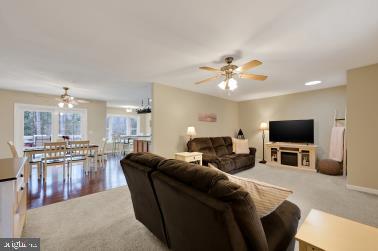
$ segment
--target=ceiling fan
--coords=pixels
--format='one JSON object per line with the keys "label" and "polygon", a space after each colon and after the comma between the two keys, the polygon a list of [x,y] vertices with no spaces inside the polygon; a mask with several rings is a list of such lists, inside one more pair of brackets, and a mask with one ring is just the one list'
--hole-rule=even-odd
{"label": "ceiling fan", "polygon": [[72,108],[80,103],[89,103],[89,101],[78,99],[76,99],[72,96],[68,94],[69,87],[63,87],[64,93],[59,97],[55,99],[58,101],[59,101],[58,106],[61,108]]}
{"label": "ceiling fan", "polygon": [[194,84],[200,84],[217,79],[223,76],[226,78],[222,82],[218,84],[218,87],[224,90],[231,91],[235,90],[237,87],[237,81],[233,78],[236,76],[243,79],[259,80],[261,81],[265,80],[268,76],[245,73],[244,72],[248,70],[258,66],[263,63],[257,60],[253,60],[239,67],[233,64],[232,64],[234,57],[226,57],[224,61],[228,64],[218,69],[206,66],[200,67],[198,69],[214,72],[218,75],[197,82]]}

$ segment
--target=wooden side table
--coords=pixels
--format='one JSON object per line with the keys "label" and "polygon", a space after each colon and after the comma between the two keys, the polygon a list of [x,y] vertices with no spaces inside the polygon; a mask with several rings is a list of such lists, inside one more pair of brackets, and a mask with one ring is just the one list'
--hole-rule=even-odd
{"label": "wooden side table", "polygon": [[204,153],[196,152],[178,152],[180,153],[175,153],[175,159],[184,161],[189,162],[199,162],[200,165],[202,165],[202,154]]}
{"label": "wooden side table", "polygon": [[370,251],[374,251],[378,250],[378,228],[366,225],[350,220],[329,214],[318,210],[312,209],[297,233],[295,238],[299,241],[299,251],[320,251],[324,250],[329,251],[354,251],[359,250]]}

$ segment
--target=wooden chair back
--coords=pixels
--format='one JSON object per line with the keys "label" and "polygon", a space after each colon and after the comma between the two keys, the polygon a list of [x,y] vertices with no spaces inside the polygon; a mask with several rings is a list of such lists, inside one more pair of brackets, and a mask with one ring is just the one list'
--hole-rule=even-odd
{"label": "wooden chair back", "polygon": [[11,151],[13,159],[14,158],[18,158],[19,156],[13,141],[8,141],[7,143]]}
{"label": "wooden chair back", "polygon": [[47,143],[51,142],[51,136],[49,135],[34,135],[34,146],[44,146],[45,143]]}
{"label": "wooden chair back", "polygon": [[65,161],[67,153],[67,151],[66,142],[47,142],[49,143],[44,143],[44,158],[43,158],[46,165],[49,163],[46,163],[50,160],[62,160],[62,162]]}
{"label": "wooden chair back", "polygon": [[72,157],[77,156],[88,156],[89,154],[89,141],[69,141],[68,143],[70,154]]}

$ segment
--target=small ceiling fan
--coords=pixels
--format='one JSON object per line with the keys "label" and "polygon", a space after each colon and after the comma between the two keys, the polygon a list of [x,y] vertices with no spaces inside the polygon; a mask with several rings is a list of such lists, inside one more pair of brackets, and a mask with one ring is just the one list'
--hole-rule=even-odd
{"label": "small ceiling fan", "polygon": [[263,63],[257,60],[253,60],[239,67],[233,64],[233,57],[226,57],[224,61],[228,64],[218,69],[206,66],[200,67],[198,69],[214,72],[218,75],[197,82],[194,84],[200,84],[217,79],[223,76],[226,78],[217,86],[223,90],[234,91],[237,87],[237,82],[233,77],[237,76],[244,79],[258,80],[262,81],[268,78],[266,77],[268,76],[245,73],[244,72],[248,70],[258,66]]}
{"label": "small ceiling fan", "polygon": [[72,108],[80,103],[88,103],[90,102],[86,100],[76,99],[72,96],[68,94],[69,87],[63,87],[64,93],[65,94],[59,95],[61,96],[55,99],[58,101],[59,101],[58,106],[61,108]]}

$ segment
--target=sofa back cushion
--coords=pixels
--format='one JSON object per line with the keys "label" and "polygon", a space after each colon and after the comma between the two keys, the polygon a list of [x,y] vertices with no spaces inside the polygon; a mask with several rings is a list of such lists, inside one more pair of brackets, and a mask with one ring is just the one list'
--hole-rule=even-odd
{"label": "sofa back cushion", "polygon": [[220,157],[224,156],[225,155],[229,154],[228,150],[224,141],[223,137],[211,137],[210,139],[212,143],[212,144],[217,156]]}
{"label": "sofa back cushion", "polygon": [[152,174],[152,179],[165,222],[168,239],[172,250],[237,250],[246,251],[247,247],[240,229],[235,220],[231,207],[226,203],[220,201],[199,190],[194,189],[187,185],[158,171]]}
{"label": "sofa back cushion", "polygon": [[228,154],[232,154],[233,152],[233,145],[232,138],[230,137],[223,137],[223,139],[225,143],[228,153]]}
{"label": "sofa back cushion", "polygon": [[210,138],[194,138],[187,143],[188,151],[193,152],[200,152],[206,154],[212,155],[216,155],[216,153],[214,149],[211,141]]}
{"label": "sofa back cushion", "polygon": [[124,159],[121,160],[121,164],[130,192],[136,219],[143,223],[155,236],[168,245],[168,244],[165,234],[165,227],[161,212],[150,177],[153,172],[156,172],[156,167],[163,158],[159,156],[148,153],[135,153],[127,155]]}
{"label": "sofa back cushion", "polygon": [[165,160],[166,159],[162,157],[151,153],[141,152],[137,153],[131,153],[126,156],[122,161],[121,159],[121,163],[127,160],[137,163],[151,169],[156,169],[159,163],[163,160]]}
{"label": "sofa back cushion", "polygon": [[211,197],[227,204],[231,207],[233,214],[247,244],[248,249],[253,250],[268,250],[267,242],[260,219],[256,211],[255,206],[249,194],[241,187],[233,183],[223,174],[210,168],[175,160],[165,160],[160,162],[157,169],[166,175],[188,186],[192,189],[198,190],[209,195]]}

